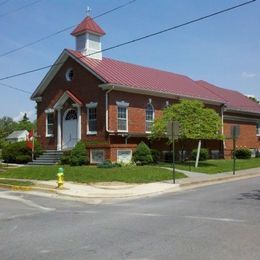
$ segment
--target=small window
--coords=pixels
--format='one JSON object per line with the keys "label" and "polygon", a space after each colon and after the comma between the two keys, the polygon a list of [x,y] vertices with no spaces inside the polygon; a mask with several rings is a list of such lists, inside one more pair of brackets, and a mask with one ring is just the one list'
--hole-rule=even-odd
{"label": "small window", "polygon": [[154,122],[154,110],[152,104],[148,104],[146,110],[146,132],[151,132],[152,127]]}
{"label": "small window", "polygon": [[77,120],[77,112],[73,109],[72,109],[68,111],[66,115],[65,120]]}
{"label": "small window", "polygon": [[91,163],[96,164],[105,162],[104,161],[104,150],[91,150],[90,154],[91,162]]}
{"label": "small window", "polygon": [[47,113],[46,116],[46,136],[53,136],[54,132],[54,113]]}
{"label": "small window", "polygon": [[127,131],[127,107],[122,107],[118,106],[117,124],[118,122],[117,127],[118,131]]}
{"label": "small window", "polygon": [[132,158],[132,150],[117,150],[117,162],[120,163],[130,163]]}
{"label": "small window", "polygon": [[257,122],[256,125],[256,135],[259,136],[260,136],[260,122]]}
{"label": "small window", "polygon": [[66,72],[66,75],[65,76],[67,81],[72,81],[73,79],[74,74],[73,69],[69,68]]}
{"label": "small window", "polygon": [[92,108],[88,108],[88,128],[87,130],[88,134],[96,134],[97,132],[97,112],[96,114],[97,110],[96,107],[90,107]]}

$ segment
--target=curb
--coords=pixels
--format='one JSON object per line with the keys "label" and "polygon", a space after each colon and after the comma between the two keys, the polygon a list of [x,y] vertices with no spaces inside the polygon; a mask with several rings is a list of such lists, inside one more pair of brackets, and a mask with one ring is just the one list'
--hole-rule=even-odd
{"label": "curb", "polygon": [[29,191],[36,191],[49,192],[56,193],[56,190],[54,189],[49,188],[45,188],[34,186],[22,186],[7,184],[2,184],[1,182],[0,187],[1,188],[7,188],[12,190]]}
{"label": "curb", "polygon": [[259,177],[260,175],[260,173],[255,173],[257,174],[244,175],[240,176],[236,175],[220,177],[213,179],[209,179],[196,181],[184,183],[179,183],[180,185],[180,187],[184,187],[196,185],[205,184],[209,183],[210,184],[220,183],[226,180],[229,181],[234,181],[242,179],[247,179],[255,177]]}
{"label": "curb", "polygon": [[242,179],[247,179],[256,177],[260,177],[260,173],[247,175],[239,176],[226,176],[213,179],[207,179],[184,183],[177,183],[178,186],[159,191],[151,191],[147,193],[143,194],[118,194],[103,196],[105,195],[99,194],[86,196],[82,196],[71,194],[62,193],[63,189],[46,188],[35,186],[20,186],[16,185],[4,184],[0,183],[0,188],[6,188],[15,191],[35,191],[49,193],[54,193],[61,196],[82,199],[118,199],[137,198],[141,197],[152,196],[165,193],[176,192],[181,190],[181,188],[188,188],[194,186],[200,186],[213,185],[218,183],[222,183],[225,181],[234,181]]}

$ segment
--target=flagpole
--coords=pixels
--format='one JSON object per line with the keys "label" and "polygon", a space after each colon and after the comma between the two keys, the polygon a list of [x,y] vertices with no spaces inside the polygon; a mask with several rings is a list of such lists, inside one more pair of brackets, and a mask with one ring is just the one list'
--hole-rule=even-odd
{"label": "flagpole", "polygon": [[32,129],[32,134],[33,132],[32,137],[32,162],[34,159],[34,129]]}

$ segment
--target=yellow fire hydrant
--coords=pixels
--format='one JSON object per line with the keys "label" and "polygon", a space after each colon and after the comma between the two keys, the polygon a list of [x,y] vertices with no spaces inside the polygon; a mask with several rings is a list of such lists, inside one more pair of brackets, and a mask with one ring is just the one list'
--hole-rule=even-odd
{"label": "yellow fire hydrant", "polygon": [[57,181],[58,187],[56,188],[62,188],[64,183],[64,170],[62,167],[58,169],[57,177]]}

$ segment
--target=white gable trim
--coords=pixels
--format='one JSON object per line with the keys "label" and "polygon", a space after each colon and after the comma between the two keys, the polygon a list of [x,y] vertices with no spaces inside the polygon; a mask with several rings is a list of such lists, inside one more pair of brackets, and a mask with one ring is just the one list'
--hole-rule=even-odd
{"label": "white gable trim", "polygon": [[56,61],[55,60],[54,64],[58,64],[51,67],[39,85],[36,89],[31,96],[31,100],[37,101],[37,100],[46,88],[57,73],[60,69],[69,56],[68,55],[65,51],[63,51]]}
{"label": "white gable trim", "polygon": [[70,53],[70,52],[65,49],[58,58],[55,62],[54,64],[58,64],[59,65],[52,66],[43,79],[39,85],[36,89],[31,96],[31,100],[37,101],[37,100],[41,95],[43,92],[47,87],[51,81],[58,72],[68,58],[69,57],[71,58],[82,66],[86,69],[92,74],[99,79],[104,83],[106,83],[106,80],[101,77],[92,70],[84,63],[78,58],[77,58]]}
{"label": "white gable trim", "polygon": [[54,109],[57,109],[62,107],[69,97],[70,96],[66,93],[68,92],[64,92],[63,94],[58,100],[55,104],[54,107]]}
{"label": "white gable trim", "polygon": [[[106,80],[99,75],[94,71],[91,69],[83,62],[78,58],[76,57],[66,50],[65,50],[66,52],[70,57],[81,65],[86,69],[92,74],[99,79],[104,83],[106,83]],[[83,55],[82,56],[83,58]]]}

